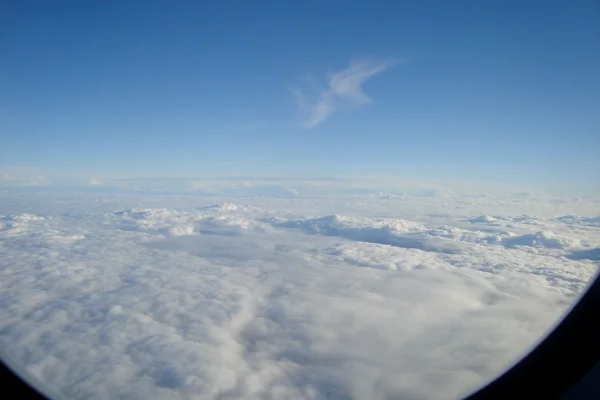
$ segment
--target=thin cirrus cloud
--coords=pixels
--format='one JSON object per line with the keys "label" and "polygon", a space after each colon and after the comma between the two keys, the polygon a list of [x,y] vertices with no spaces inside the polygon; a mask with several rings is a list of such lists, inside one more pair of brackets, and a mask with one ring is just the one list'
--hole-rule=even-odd
{"label": "thin cirrus cloud", "polygon": [[348,68],[336,71],[330,74],[326,88],[317,91],[315,95],[309,96],[304,91],[297,89],[293,91],[295,98],[300,109],[305,115],[303,122],[304,128],[312,128],[322,123],[335,112],[339,110],[340,105],[344,102],[356,107],[363,106],[372,102],[372,100],[368,95],[364,93],[361,86],[372,77],[393,67],[399,64],[397,61],[379,61],[364,60],[352,62]]}

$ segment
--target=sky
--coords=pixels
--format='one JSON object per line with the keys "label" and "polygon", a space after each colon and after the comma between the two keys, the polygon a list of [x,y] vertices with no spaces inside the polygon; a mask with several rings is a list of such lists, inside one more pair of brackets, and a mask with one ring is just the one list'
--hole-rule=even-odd
{"label": "sky", "polygon": [[37,174],[61,176],[164,178],[229,176],[296,176],[389,175],[424,180],[449,179],[554,188],[561,187],[600,192],[600,111],[600,4],[596,1],[511,1],[329,2],[224,1],[220,2],[98,1],[5,1],[0,16],[0,168],[4,182],[16,171],[33,171]]}

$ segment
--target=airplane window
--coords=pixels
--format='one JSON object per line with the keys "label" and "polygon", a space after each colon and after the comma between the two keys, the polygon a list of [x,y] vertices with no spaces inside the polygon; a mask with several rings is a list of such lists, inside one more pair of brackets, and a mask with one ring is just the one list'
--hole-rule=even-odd
{"label": "airplane window", "polygon": [[597,272],[600,258],[600,151],[599,3],[580,1],[266,2],[64,1],[6,1],[0,16],[0,357],[28,373],[56,399],[461,399],[499,375],[531,350],[574,304]]}

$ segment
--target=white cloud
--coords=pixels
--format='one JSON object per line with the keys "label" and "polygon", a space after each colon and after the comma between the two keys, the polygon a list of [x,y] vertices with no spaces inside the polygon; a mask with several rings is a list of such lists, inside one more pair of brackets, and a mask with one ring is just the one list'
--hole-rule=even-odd
{"label": "white cloud", "polygon": [[[312,399],[339,397],[379,399],[390,398],[436,399],[458,397],[495,376],[541,336],[577,296],[594,273],[600,237],[595,215],[581,216],[581,201],[549,207],[546,216],[521,215],[527,204],[471,203],[467,210],[463,198],[421,198],[413,204],[407,199],[368,197],[289,199],[248,198],[244,205],[234,199],[207,207],[216,199],[193,196],[110,195],[93,192],[36,194],[8,191],[0,192],[0,349],[66,397],[145,399],[185,398]],[[517,238],[508,247],[502,238]],[[540,204],[531,204],[530,209],[543,210]]]}
{"label": "white cloud", "polygon": [[397,62],[369,61],[360,61],[358,62],[353,62],[348,68],[331,73],[328,79],[327,87],[323,89],[314,95],[308,96],[301,90],[294,90],[293,93],[300,108],[307,115],[303,125],[308,128],[314,127],[322,123],[339,108],[343,101],[347,101],[354,106],[361,106],[372,102],[372,99],[363,92],[361,87],[364,83],[375,75],[381,73],[397,64]]}

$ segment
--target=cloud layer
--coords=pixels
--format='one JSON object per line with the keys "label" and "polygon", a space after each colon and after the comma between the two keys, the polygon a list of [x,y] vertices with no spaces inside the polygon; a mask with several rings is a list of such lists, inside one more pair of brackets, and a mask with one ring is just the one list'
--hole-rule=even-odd
{"label": "cloud layer", "polygon": [[379,61],[359,61],[351,63],[348,68],[331,73],[328,79],[327,86],[323,89],[315,94],[307,95],[302,90],[295,90],[294,94],[301,110],[305,113],[306,117],[302,124],[307,128],[312,128],[322,123],[332,114],[338,110],[341,105],[345,102],[354,106],[360,106],[371,103],[372,99],[363,92],[361,86],[368,80],[377,74],[382,73],[398,63]]}
{"label": "cloud layer", "polygon": [[[322,200],[258,199],[251,205],[232,201],[210,205],[214,198],[167,196],[54,193],[43,194],[0,192],[0,348],[66,398],[113,399],[204,399],[227,398],[264,399],[398,398],[427,399],[458,398],[493,377],[536,341],[576,297],[596,270],[600,235],[595,215],[579,216],[579,203],[562,204],[570,213],[540,217],[499,212],[483,215],[461,208],[461,200],[454,202],[454,212],[440,213],[448,198],[432,204],[420,199],[421,212],[410,211],[411,216],[399,217],[400,204],[386,198],[340,198],[328,203]],[[523,211],[522,202],[513,209]]]}

